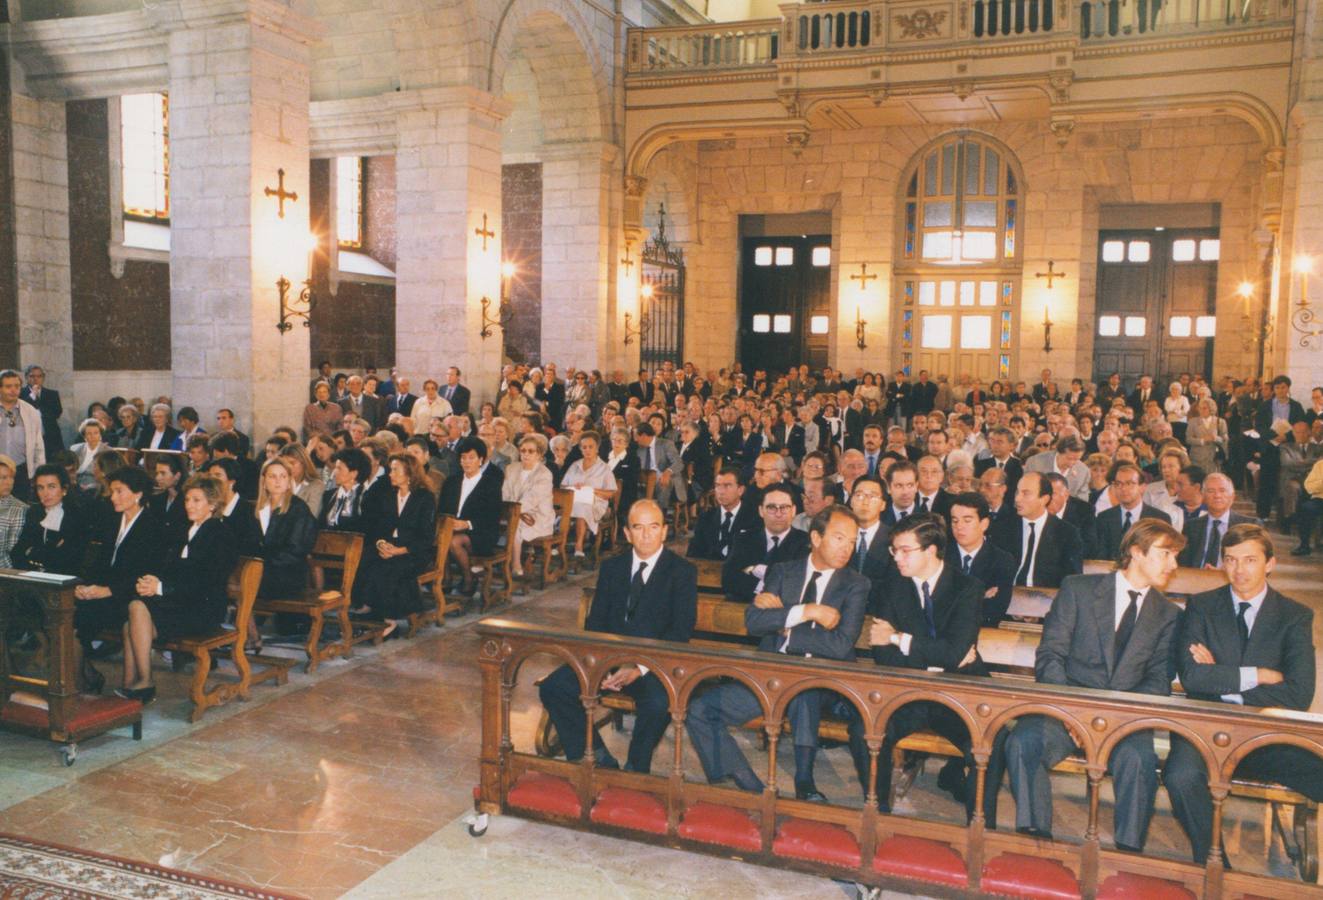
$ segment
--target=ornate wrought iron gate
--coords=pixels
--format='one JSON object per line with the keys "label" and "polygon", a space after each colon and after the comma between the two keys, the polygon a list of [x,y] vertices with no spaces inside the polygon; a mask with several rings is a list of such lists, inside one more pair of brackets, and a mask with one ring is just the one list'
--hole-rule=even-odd
{"label": "ornate wrought iron gate", "polygon": [[669,359],[678,366],[682,364],[685,280],[684,249],[671,246],[667,237],[665,209],[663,203],[659,208],[659,220],[656,235],[643,247],[642,264],[642,294],[640,300],[640,311],[648,325],[640,338],[640,368],[653,369]]}

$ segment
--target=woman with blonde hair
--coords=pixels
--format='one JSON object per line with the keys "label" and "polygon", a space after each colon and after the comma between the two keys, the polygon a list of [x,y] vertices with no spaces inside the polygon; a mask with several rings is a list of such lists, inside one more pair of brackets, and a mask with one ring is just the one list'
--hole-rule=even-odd
{"label": "woman with blonde hair", "polygon": [[258,528],[250,534],[255,546],[241,549],[264,560],[264,569],[258,596],[262,598],[298,596],[304,591],[308,576],[307,558],[316,541],[316,521],[306,503],[294,494],[296,485],[292,466],[287,458],[277,456],[267,461],[261,469],[255,513]]}
{"label": "woman with blonde hair", "polygon": [[295,496],[304,501],[315,519],[319,517],[325,488],[324,483],[303,445],[296,443],[290,443],[281,448],[277,455],[288,463],[293,481]]}

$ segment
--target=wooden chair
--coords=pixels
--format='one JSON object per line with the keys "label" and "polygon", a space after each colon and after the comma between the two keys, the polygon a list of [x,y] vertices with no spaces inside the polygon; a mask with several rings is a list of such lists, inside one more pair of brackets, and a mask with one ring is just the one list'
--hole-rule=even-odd
{"label": "wooden chair", "polygon": [[[504,502],[502,516],[506,524],[506,543],[497,547],[497,552],[488,556],[471,556],[470,567],[481,567],[482,572],[480,612],[485,613],[491,608],[509,602],[513,587],[513,581],[511,565],[515,533],[519,525],[520,504],[515,502]],[[499,572],[503,586],[497,591],[493,591],[493,584]]]}
{"label": "wooden chair", "polygon": [[430,609],[408,616],[409,625],[406,637],[413,637],[421,627],[429,623],[442,627],[448,613],[460,613],[463,605],[446,597],[444,589],[445,575],[454,531],[455,517],[443,514],[437,523],[434,565],[416,578],[420,588],[428,587],[435,605]]}
{"label": "wooden chair", "polygon": [[[360,626],[360,634],[356,636],[349,615],[352,585],[362,556],[364,540],[363,535],[349,532],[324,531],[319,534],[309,559],[310,567],[324,571],[340,571],[341,588],[321,591],[314,588],[307,589],[302,596],[257,600],[253,611],[260,615],[284,613],[308,617],[311,623],[305,648],[308,660],[304,670],[313,673],[322,661],[338,656],[351,657],[354,643],[370,639],[379,644],[384,626]],[[336,620],[340,631],[339,640],[321,646],[322,631],[327,617]]]}
{"label": "wooden chair", "polygon": [[675,536],[682,536],[688,532],[690,525],[690,504],[693,500],[691,493],[694,487],[693,474],[693,463],[688,463],[685,468],[686,494],[690,499],[682,501],[677,498],[673,503],[673,514],[672,521]]}
{"label": "wooden chair", "polygon": [[[189,693],[193,706],[189,718],[192,723],[198,721],[208,708],[224,704],[237,696],[243,700],[249,699],[251,684],[273,679],[277,685],[285,684],[292,661],[260,658],[265,667],[255,678],[245,648],[248,624],[252,614],[263,572],[263,562],[257,558],[242,557],[237,568],[238,592],[233,630],[220,629],[206,634],[188,636],[173,640],[156,642],[156,648],[178,654],[191,654],[195,661],[195,670]],[[227,652],[237,671],[237,681],[217,683],[208,691],[207,684],[212,668],[212,654],[218,651]]]}
{"label": "wooden chair", "polygon": [[535,565],[540,558],[541,563],[538,573],[538,590],[545,589],[548,585],[558,581],[568,573],[568,538],[572,522],[573,491],[566,489],[556,489],[554,493],[554,502],[559,518],[556,530],[550,535],[525,542],[532,552],[531,559]]}
{"label": "wooden chair", "polygon": [[621,490],[618,485],[609,502],[608,508],[598,525],[597,531],[593,538],[591,549],[592,564],[598,567],[607,547],[613,552],[619,545],[617,534],[621,526],[619,506],[620,506]]}

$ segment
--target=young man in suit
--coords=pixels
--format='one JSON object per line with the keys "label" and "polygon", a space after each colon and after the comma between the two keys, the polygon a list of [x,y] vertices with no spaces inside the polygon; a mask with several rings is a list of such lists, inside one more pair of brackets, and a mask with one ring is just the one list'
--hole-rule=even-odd
{"label": "young man in suit", "polygon": [[[892,533],[890,551],[896,559],[883,590],[872,593],[869,610],[872,620],[868,639],[876,665],[923,670],[933,667],[947,672],[974,675],[987,674],[976,649],[981,617],[982,585],[951,564],[946,555],[946,524],[938,514],[915,514],[898,525]],[[965,753],[969,773],[974,772],[968,731],[957,714],[944,705],[921,701],[901,707],[888,720],[874,783],[876,804],[881,811],[890,813],[891,759],[895,744],[913,732],[926,729],[937,731]],[[870,761],[862,722],[850,715],[849,731],[851,752],[866,796]],[[971,813],[975,789],[962,767],[943,776],[943,788],[952,791]]]}
{"label": "young man in suit", "polygon": [[25,370],[27,383],[20,393],[20,398],[36,408],[40,414],[42,423],[42,433],[46,455],[49,459],[57,452],[64,449],[63,436],[58,422],[63,411],[60,396],[57,390],[47,388],[44,383],[45,375],[44,371],[39,365],[29,365]]}
{"label": "young man in suit", "polygon": [[886,507],[886,493],[882,481],[876,476],[865,476],[857,478],[850,496],[849,506],[855,515],[859,529],[855,551],[850,560],[850,566],[870,579],[876,592],[885,573],[891,568],[890,540],[891,528],[881,519]]}
{"label": "young man in suit", "polygon": [[[458,367],[450,366],[447,373],[447,383],[440,393],[450,404],[455,414],[462,415],[467,415],[469,411],[470,395],[470,390],[460,383],[461,372]],[[551,382],[554,375],[548,374],[547,381],[550,401]]]}
{"label": "young man in suit", "polygon": [[917,512],[916,496],[918,489],[918,470],[912,462],[897,462],[887,471],[887,485],[891,503],[884,514],[884,520],[889,527],[893,528],[907,517]]}
{"label": "young man in suit", "polygon": [[216,418],[217,430],[214,436],[222,434],[232,434],[236,440],[235,455],[240,458],[251,459],[251,441],[248,435],[238,430],[234,413],[230,408],[221,408],[217,413]]}
{"label": "young man in suit", "polygon": [[737,466],[725,466],[716,477],[714,487],[716,505],[704,511],[698,518],[686,554],[690,559],[726,559],[735,540],[761,525],[757,508],[743,500],[745,489],[742,474]]}
{"label": "young man in suit", "polygon": [[[633,552],[613,557],[603,563],[584,630],[640,638],[687,643],[693,631],[696,615],[696,567],[664,547],[667,531],[661,507],[651,500],[639,500],[629,509],[626,533]],[[670,723],[669,698],[660,680],[644,666],[634,664],[619,666],[602,680],[601,691],[626,693],[636,701],[636,719],[625,765],[626,770],[648,774],[655,749]],[[585,751],[586,721],[582,697],[586,691],[569,665],[562,665],[539,685],[539,694],[570,762],[581,759]],[[593,749],[595,763],[600,769],[620,767],[594,728]]]}
{"label": "young man in suit", "polygon": [[1047,512],[1051,496],[1051,484],[1042,473],[1026,472],[1019,482],[1015,498],[1015,505],[1020,527],[1014,549],[1017,560],[1016,585],[1058,588],[1067,576],[1082,572],[1082,545],[1078,530]]}
{"label": "young man in suit", "polygon": [[[864,619],[870,586],[868,579],[848,566],[856,545],[858,529],[854,515],[842,506],[831,506],[816,517],[809,535],[811,550],[806,559],[776,564],[769,569],[765,587],[745,613],[747,633],[760,639],[760,651],[838,660],[851,659]],[[730,776],[743,791],[761,792],[765,787],[728,731],[730,726],[738,726],[759,714],[766,714],[755,695],[741,682],[726,682],[708,690],[691,703],[686,721],[689,736],[709,782],[716,784]],[[825,692],[813,688],[794,697],[786,713],[791,722],[795,757],[795,796],[802,801],[827,802],[814,783],[813,766],[818,744],[818,726]]]}
{"label": "young man in suit", "polygon": [[1143,481],[1140,469],[1134,463],[1120,462],[1114,464],[1108,476],[1116,495],[1117,504],[1097,515],[1096,542],[1098,558],[1106,559],[1115,557],[1125,535],[1133,525],[1142,519],[1155,519],[1171,524],[1170,516],[1164,511],[1142,502]]}
{"label": "young man in suit", "polygon": [[1180,559],[1180,565],[1195,568],[1222,568],[1222,541],[1233,526],[1245,524],[1263,525],[1259,519],[1235,512],[1231,509],[1235,496],[1235,490],[1230,478],[1222,473],[1214,473],[1204,477],[1202,496],[1205,514],[1187,518],[1183,530],[1187,543]]}
{"label": "young man in suit", "polygon": [[[1266,581],[1275,566],[1274,546],[1267,532],[1259,525],[1237,524],[1227,531],[1221,545],[1223,567],[1231,583],[1188,600],[1177,647],[1178,671],[1189,698],[1214,702],[1238,703],[1245,706],[1308,710],[1314,696],[1316,663],[1313,642],[1312,610],[1274,590]],[[1175,733],[1162,774],[1174,814],[1191,842],[1193,861],[1205,864],[1211,847],[1213,815],[1207,766],[1199,751]],[[1269,745],[1252,752],[1238,764],[1235,775],[1284,785],[1316,802],[1323,801],[1323,759],[1305,749],[1288,745]]]}
{"label": "young man in suit", "polygon": [[791,527],[797,508],[796,500],[789,486],[779,484],[767,487],[762,494],[758,511],[762,521],[762,527],[752,529],[732,539],[731,549],[722,568],[722,589],[729,599],[741,602],[751,602],[759,591],[769,568],[779,562],[801,558],[809,551],[810,539],[804,532]]}
{"label": "young man in suit", "polygon": [[[1171,687],[1169,663],[1180,611],[1160,592],[1175,570],[1184,538],[1166,522],[1152,519],[1140,521],[1127,533],[1117,555],[1117,572],[1066,578],[1046,617],[1036,656],[1035,671],[1037,683],[1169,696]],[[1050,769],[1075,750],[1075,743],[1061,721],[1040,714],[1020,718],[1005,742],[1004,759],[1016,805],[1016,831],[1051,839],[1053,804]],[[1115,797],[1114,839],[1118,849],[1140,853],[1143,848],[1157,789],[1157,759],[1151,730],[1126,736],[1110,753],[1108,761]],[[990,764],[988,790],[995,792],[1000,781],[1000,767]]]}
{"label": "young man in suit", "polygon": [[987,502],[979,493],[967,492],[953,496],[950,503],[949,520],[952,537],[945,556],[963,574],[973,578],[983,585],[981,604],[981,624],[994,628],[1005,616],[1012,597],[1016,568],[1015,557],[988,539],[990,520]]}

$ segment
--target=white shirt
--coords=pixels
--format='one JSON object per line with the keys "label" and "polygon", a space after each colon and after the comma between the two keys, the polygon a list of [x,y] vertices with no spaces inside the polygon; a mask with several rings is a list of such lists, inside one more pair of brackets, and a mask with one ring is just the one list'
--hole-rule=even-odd
{"label": "white shirt", "polygon": [[41,522],[41,527],[50,531],[59,531],[62,524],[64,513],[62,503],[44,511],[46,512]]}
{"label": "white shirt", "polygon": [[263,534],[265,534],[269,527],[271,516],[271,508],[268,504],[258,511],[258,516]]}
{"label": "white shirt", "polygon": [[[1245,614],[1248,633],[1252,634],[1255,621],[1268,591],[1266,582],[1264,588],[1252,598],[1242,598],[1236,594],[1235,589],[1231,588],[1231,598],[1233,602],[1233,613],[1239,615],[1239,604],[1247,601],[1250,605]],[[1258,686],[1258,671],[1256,666],[1239,666],[1240,686],[1241,693],[1222,695],[1223,701],[1244,704],[1243,693]]]}
{"label": "white shirt", "polygon": [[337,488],[335,500],[333,501],[330,514],[328,516],[328,524],[332,525],[337,524],[341,516],[348,513],[351,507],[351,499],[353,495],[353,489],[348,489],[341,487]]}
{"label": "white shirt", "polygon": [[1118,571],[1114,591],[1114,631],[1120,626],[1121,620],[1131,601],[1129,591],[1139,591],[1139,596],[1136,606],[1136,622],[1147,596],[1148,589],[1138,589],[1129,582],[1122,571]]}
{"label": "white shirt", "polygon": [[[881,525],[880,518],[867,528],[861,528],[858,535],[863,538],[865,543],[865,547],[871,550],[874,539]],[[856,550],[858,541],[856,539]]]}
{"label": "white shirt", "polygon": [[[181,551],[180,558],[184,559],[188,558],[188,545],[194,537],[200,528],[202,523],[199,522],[194,524],[189,528],[185,544]],[[158,584],[158,595],[162,592]]]}
{"label": "white shirt", "polygon": [[1026,586],[1034,586],[1034,569],[1036,561],[1036,557],[1040,547],[1044,528],[1049,514],[1045,511],[1037,520],[1025,520],[1022,525],[1022,545],[1020,557],[1021,563],[1021,568],[1023,568],[1028,548],[1029,526],[1033,524],[1034,542],[1033,553],[1029,560],[1029,566],[1027,574]]}
{"label": "white shirt", "polygon": [[[820,570],[815,568],[811,556],[805,559],[805,570],[804,591],[807,592],[809,580],[815,571],[820,573],[816,586],[816,594],[815,603],[820,603],[826,592],[832,576],[836,570],[832,569]],[[804,599],[802,593],[794,605],[789,608],[785,622],[786,637],[779,649],[781,653],[786,653],[790,640],[790,630],[804,623],[806,604],[800,601]],[[805,654],[805,658],[812,658],[812,654]],[[811,623],[812,627],[816,627],[816,623]]]}
{"label": "white shirt", "polygon": [[162,445],[165,433],[162,431],[154,431],[149,447],[152,449],[159,449]]}
{"label": "white shirt", "polygon": [[[647,564],[641,575],[642,580],[645,586],[655,570],[657,562],[664,549],[664,544],[649,557],[641,559],[636,552],[631,552],[631,565],[630,572],[632,581],[634,574],[638,572],[640,563]],[[649,672],[649,668],[641,664],[636,664],[642,676]]]}
{"label": "white shirt", "polygon": [[964,571],[965,558],[969,558],[971,567],[974,560],[981,551],[987,540],[983,540],[971,550],[961,546],[957,542],[958,557],[957,561],[962,572]]}
{"label": "white shirt", "polygon": [[[944,569],[944,563],[939,565],[936,571],[927,579],[915,578],[910,579],[914,585],[921,604],[923,596],[923,588],[926,583],[930,597],[935,590],[935,586]],[[913,635],[906,633],[897,633],[894,643],[898,646],[903,655],[909,656]]]}
{"label": "white shirt", "polygon": [[234,492],[226,505],[222,513],[223,517],[227,518],[232,515],[240,499],[240,495]]}
{"label": "white shirt", "polygon": [[127,518],[127,515],[122,516],[121,526],[117,536],[111,562],[113,566],[116,558],[118,549],[128,533],[141,515],[144,509],[140,508],[137,514],[131,519]]}
{"label": "white shirt", "polygon": [[482,475],[482,469],[479,469],[478,473],[472,476],[466,476],[462,478],[460,496],[458,506],[456,510],[456,515],[460,514],[468,497],[475,488]]}
{"label": "white shirt", "polygon": [[939,492],[935,492],[930,495],[926,495],[921,492],[918,492],[915,504],[915,509],[919,508],[919,502],[918,498],[923,498],[927,503],[927,512],[933,512]]}

